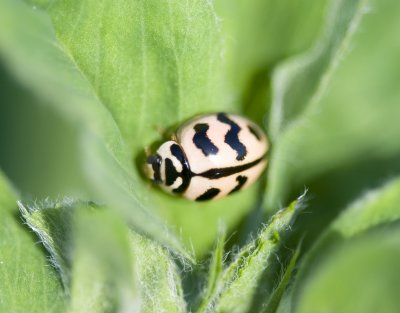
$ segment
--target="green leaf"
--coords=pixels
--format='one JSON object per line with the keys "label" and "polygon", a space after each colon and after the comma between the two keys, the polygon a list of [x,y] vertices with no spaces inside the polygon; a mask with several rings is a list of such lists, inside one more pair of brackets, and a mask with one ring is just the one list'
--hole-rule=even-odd
{"label": "green leaf", "polygon": [[48,11],[52,19],[58,38],[83,74],[89,81],[95,93],[104,106],[111,112],[130,150],[135,152],[159,138],[154,126],[166,127],[199,112],[221,110],[227,107],[221,99],[220,53],[221,47],[216,16],[210,2],[201,0],[187,2],[177,1],[101,1],[70,1],[62,0],[54,3]]}
{"label": "green leaf", "polygon": [[[369,1],[368,7],[361,0],[356,11],[345,11],[344,16],[352,12],[355,14],[350,26],[371,6],[373,13],[364,15],[356,32],[350,28],[340,49],[333,57],[333,63],[322,74],[313,89],[300,89],[290,84],[281,93],[275,92],[276,96],[294,92],[293,96],[280,99],[290,99],[303,110],[296,120],[283,122],[290,122],[279,136],[279,140],[276,144],[271,158],[267,196],[267,207],[272,210],[277,203],[285,203],[289,192],[310,184],[315,181],[316,188],[326,190],[333,187],[333,180],[342,172],[343,179],[338,182],[346,191],[359,182],[357,177],[365,176],[369,173],[378,173],[380,177],[365,177],[363,188],[367,188],[373,179],[382,180],[388,172],[397,174],[399,169],[392,164],[397,164],[400,151],[400,146],[397,136],[400,130],[396,118],[400,113],[398,103],[399,91],[393,83],[398,78],[398,67],[397,56],[400,48],[395,34],[387,33],[387,29],[396,29],[400,26],[397,13],[398,2],[391,0]],[[355,175],[350,170],[346,176],[344,170],[354,168],[362,164],[367,165],[368,171],[363,170]],[[312,77],[304,77],[309,71],[304,71],[296,76],[305,78],[298,86],[303,86],[316,79]],[[358,1],[334,1],[336,5],[353,6]],[[328,175],[333,176],[324,183],[315,180]],[[303,95],[307,95],[308,101],[300,103],[295,99],[303,99]],[[328,200],[321,205],[326,209],[329,204]],[[288,82],[295,81],[291,77],[287,76]],[[284,109],[287,103],[281,102]]]}
{"label": "green leaf", "polygon": [[379,312],[386,313],[398,311],[400,303],[398,292],[400,285],[400,273],[397,269],[400,261],[400,229],[398,223],[395,227],[388,227],[379,231],[369,232],[338,247],[326,256],[324,263],[313,269],[313,274],[302,286],[301,295],[296,304],[294,312],[327,312],[360,313]]}
{"label": "green leaf", "polygon": [[[153,214],[137,200],[137,194],[141,194],[138,185],[143,185],[133,173],[132,162],[127,151],[127,147],[121,136],[119,129],[109,112],[100,101],[87,79],[66,53],[60,47],[47,14],[39,10],[34,11],[19,1],[5,1],[0,4],[1,8],[0,13],[1,28],[9,30],[0,32],[0,52],[9,62],[8,66],[22,83],[28,86],[49,104],[61,111],[65,115],[82,122],[82,136],[90,136],[98,145],[97,150],[102,149],[107,151],[107,157],[117,163],[117,173],[123,173],[127,179],[119,184],[124,183],[119,192],[130,200],[123,206],[119,206],[119,199],[103,197],[108,202],[116,203],[117,209],[138,229],[157,238],[164,243],[174,248],[188,258],[192,258],[182,247],[178,240],[173,235],[165,236],[165,228]],[[94,189],[94,197],[99,199],[103,196],[98,189]],[[103,170],[109,164],[99,164],[99,168]],[[30,25],[29,29],[23,26],[22,20]],[[88,147],[84,146],[83,150],[93,148],[93,144]],[[113,174],[114,168],[109,169],[109,175]],[[109,187],[108,182],[103,182],[103,186]],[[30,51],[39,51],[32,56]],[[90,173],[97,177],[97,172]]]}
{"label": "green leaf", "polygon": [[348,1],[342,0],[332,1],[326,21],[326,25],[322,35],[313,48],[302,55],[289,60],[277,67],[273,77],[273,98],[269,128],[269,133],[274,142],[278,138],[280,134],[290,123],[294,123],[301,113],[306,109],[311,110],[316,105],[312,98],[317,96],[317,90],[323,90],[332,71],[349,47],[350,40],[356,29],[362,16],[365,12],[365,1],[359,0]]}
{"label": "green leaf", "polygon": [[300,254],[301,245],[299,245],[291,258],[289,263],[279,283],[272,293],[264,307],[263,313],[272,313],[277,312],[278,308],[281,304],[284,293],[287,289],[288,285],[291,280],[293,272],[297,263],[298,258]]}
{"label": "green leaf", "polygon": [[202,296],[202,300],[196,312],[200,313],[206,312],[207,307],[212,300],[215,293],[224,268],[223,261],[224,263],[224,249],[226,237],[226,230],[221,226],[220,234],[218,237],[209,267],[209,271],[207,279],[207,285],[204,291]]}
{"label": "green leaf", "polygon": [[34,207],[28,207],[21,205],[21,209],[28,224],[38,235],[46,248],[52,256],[52,262],[60,272],[65,288],[71,295],[70,312],[82,312],[82,310],[93,312],[125,312],[128,308],[138,312],[185,312],[186,309],[177,268],[168,251],[160,245],[129,230],[120,218],[111,210],[68,200],[64,200],[57,203],[48,202]]}
{"label": "green leaf", "polygon": [[[365,4],[363,0],[341,1],[332,1],[327,15],[325,28],[322,35],[313,48],[306,52],[289,60],[277,67],[274,73],[272,85],[272,104],[270,116],[269,133],[273,141],[277,143],[271,157],[270,170],[268,178],[269,182],[267,192],[267,209],[275,206],[283,198],[288,187],[285,174],[288,159],[294,156],[289,149],[293,149],[289,143],[292,130],[297,132],[303,123],[307,122],[307,112],[320,111],[318,100],[335,68],[340,60],[348,49],[350,41],[365,10]],[[283,154],[288,156],[283,159]]]}
{"label": "green leaf", "polygon": [[270,101],[270,94],[271,74],[276,64],[289,56],[303,51],[310,46],[312,42],[318,34],[321,27],[324,9],[325,9],[327,0],[317,1],[308,0],[304,1],[283,0],[279,1],[263,0],[239,0],[234,2],[227,0],[215,0],[216,11],[222,20],[222,29],[224,37],[224,60],[226,68],[226,78],[229,88],[229,96],[232,102],[241,106],[244,113],[261,124],[265,123],[266,113],[266,106]]}
{"label": "green leaf", "polygon": [[366,230],[381,224],[389,223],[400,220],[400,207],[396,204],[400,202],[400,179],[396,179],[391,181],[381,188],[376,190],[367,192],[365,196],[348,207],[335,221],[330,228],[330,232],[335,232],[346,238],[354,236]]}
{"label": "green leaf", "polygon": [[166,249],[146,238],[133,233],[132,238],[132,246],[134,254],[135,266],[135,270],[140,284],[143,301],[141,312],[173,312],[182,313],[187,311],[182,289],[180,273],[170,254]]}
{"label": "green leaf", "polygon": [[258,305],[252,302],[259,299],[258,294],[256,299],[253,299],[257,294],[261,278],[269,268],[275,255],[275,252],[280,245],[282,235],[290,230],[290,227],[298,208],[301,203],[301,199],[295,201],[287,208],[275,214],[268,225],[263,229],[257,237],[240,250],[233,261],[223,272],[213,292],[212,296],[207,304],[206,309],[202,312],[246,312],[251,309],[254,310],[253,306]]}
{"label": "green leaf", "polygon": [[[70,276],[71,301],[70,312],[123,312],[129,307],[138,313],[141,303],[140,290],[136,275],[134,274],[133,261],[129,230],[116,216],[109,211],[96,209],[83,205],[76,208],[57,209],[53,214],[58,215],[63,215],[62,211],[67,210],[73,214],[72,218],[73,243],[61,242],[56,244],[64,244],[58,249],[72,250],[71,266],[67,270]],[[38,214],[45,216],[49,214],[49,209],[44,209],[48,212],[42,211]]]}
{"label": "green leaf", "polygon": [[[334,222],[325,232],[303,259],[296,282],[294,286],[294,299],[300,298],[304,295],[303,290],[310,280],[314,280],[316,269],[327,265],[330,261],[330,253],[337,253],[330,251],[340,249],[347,250],[347,248],[339,248],[352,238],[359,237],[368,230],[393,224],[400,220],[400,208],[398,204],[400,201],[400,179],[396,179],[388,183],[381,188],[367,193],[364,197],[350,205]],[[347,261],[351,267],[358,268],[350,257]],[[371,281],[367,283],[363,280],[362,285],[375,284],[374,277],[371,277]],[[361,239],[361,245],[368,245],[369,239]],[[367,257],[364,262],[366,267],[362,270],[367,270],[369,260]],[[368,238],[376,235],[367,235],[364,237]],[[375,248],[380,249],[379,245]],[[357,254],[353,257],[358,258]],[[355,250],[358,247],[356,243]],[[349,246],[353,246],[352,242]],[[376,261],[381,263],[381,260]],[[372,263],[371,266],[376,266]]]}
{"label": "green leaf", "polygon": [[53,268],[49,266],[45,255],[40,247],[22,224],[17,208],[16,201],[16,194],[12,189],[2,173],[0,173],[0,311],[20,313],[25,312],[66,312],[66,299],[60,282]]}
{"label": "green leaf", "polygon": [[0,22],[0,54],[10,72],[45,104],[70,121],[82,139],[79,153],[82,161],[81,168],[91,189],[90,198],[118,210],[137,231],[150,235],[189,259],[193,258],[172,234],[164,236],[166,227],[158,220],[166,221],[169,227],[180,232],[187,246],[192,246],[199,255],[204,254],[214,240],[221,215],[230,229],[237,224],[251,206],[255,192],[254,188],[222,201],[205,203],[193,203],[167,195],[155,188],[148,188],[149,182],[140,175],[144,148],[162,137],[156,128],[166,128],[199,112],[220,110],[239,111],[224,100],[225,94],[221,76],[223,72],[219,27],[212,6],[208,1],[198,0],[187,4],[180,1],[150,2],[104,1],[100,3],[93,1],[57,1],[48,6],[43,4],[33,9],[20,1],[5,0],[1,3]]}
{"label": "green leaf", "polygon": [[318,259],[318,255],[323,255],[322,251],[341,241],[355,236],[367,230],[381,225],[391,223],[400,220],[400,209],[397,205],[400,201],[400,178],[389,182],[384,186],[376,190],[367,192],[364,196],[347,207],[343,212],[326,230],[319,240],[315,244],[313,248],[308,254],[309,262],[314,258]]}

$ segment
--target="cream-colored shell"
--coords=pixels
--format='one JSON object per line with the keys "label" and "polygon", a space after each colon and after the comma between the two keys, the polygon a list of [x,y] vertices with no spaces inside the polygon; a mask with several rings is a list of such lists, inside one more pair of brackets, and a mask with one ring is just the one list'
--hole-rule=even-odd
{"label": "cream-colored shell", "polygon": [[205,192],[211,188],[216,188],[220,190],[220,191],[216,196],[212,198],[213,200],[222,198],[228,195],[237,185],[236,177],[240,175],[248,178],[246,182],[240,189],[241,190],[245,189],[253,184],[257,179],[266,167],[267,161],[263,159],[263,161],[254,166],[249,169],[239,173],[225,177],[217,179],[210,179],[202,177],[193,177],[189,186],[183,195],[188,199],[195,200]]}
{"label": "cream-colored shell", "polygon": [[[174,189],[181,187],[183,196],[192,200],[216,199],[221,198],[235,191],[247,188],[260,176],[267,164],[266,156],[269,146],[268,141],[263,131],[255,124],[246,118],[234,114],[216,113],[204,115],[191,119],[180,127],[173,139],[162,144],[157,151],[157,157],[159,161],[158,170],[161,186],[165,191],[173,193]],[[183,154],[191,171],[182,165],[182,156],[175,157],[171,150],[173,146]],[[149,177],[154,179],[155,175],[152,164],[147,163],[146,170]],[[225,173],[218,177],[207,171],[215,171]],[[204,145],[214,146],[211,150],[205,151]],[[170,164],[167,172],[166,159]],[[171,185],[166,185],[167,180],[167,175]],[[201,130],[195,128],[202,124]],[[207,197],[207,192],[213,193]],[[232,170],[227,174],[226,169]],[[201,136],[202,143],[198,143]],[[237,146],[241,146],[241,152]]]}
{"label": "cream-colored shell", "polygon": [[[269,146],[267,139],[263,131],[255,124],[246,118],[232,114],[226,114],[226,116],[239,126],[240,130],[238,134],[239,141],[246,146],[247,153],[243,160],[237,160],[237,153],[225,141],[225,137],[231,126],[218,120],[217,114],[209,114],[200,116],[192,119],[180,127],[177,132],[177,141],[183,149],[185,153],[192,172],[198,174],[214,168],[219,168],[234,167],[250,163],[265,156]],[[199,176],[193,177],[188,188],[184,194],[185,197],[194,200],[210,188],[216,188],[220,189],[219,194],[212,199],[217,199],[226,196],[238,183],[236,179],[239,175],[247,176],[247,180],[241,189],[248,187],[258,178],[266,166],[267,162],[265,159],[256,165],[240,173],[217,179],[210,179]],[[201,150],[194,144],[193,139],[195,133],[194,126],[200,123],[208,124],[207,136],[219,150],[217,154],[213,155],[205,156]],[[250,131],[249,126],[256,130],[259,139]]]}

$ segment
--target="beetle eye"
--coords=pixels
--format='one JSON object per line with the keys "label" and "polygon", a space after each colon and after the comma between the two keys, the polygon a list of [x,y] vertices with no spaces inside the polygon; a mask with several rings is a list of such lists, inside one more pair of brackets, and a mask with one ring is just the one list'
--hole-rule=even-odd
{"label": "beetle eye", "polygon": [[146,161],[147,164],[151,165],[153,172],[153,181],[158,184],[162,183],[161,176],[160,172],[162,159],[160,155],[156,154],[148,157]]}

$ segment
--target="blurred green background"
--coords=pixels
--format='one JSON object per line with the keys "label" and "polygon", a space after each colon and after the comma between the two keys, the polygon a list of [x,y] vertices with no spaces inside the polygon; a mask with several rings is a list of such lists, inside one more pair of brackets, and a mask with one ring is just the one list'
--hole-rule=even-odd
{"label": "blurred green background", "polygon": [[[245,242],[272,213],[285,206],[307,189],[306,207],[285,244],[292,249],[303,239],[302,256],[306,255],[341,212],[380,188],[400,175],[400,2],[393,0],[347,1],[323,1],[215,0],[215,10],[201,1],[194,1],[190,10],[177,1],[167,24],[164,4],[149,2],[139,10],[135,2],[130,3],[120,0],[114,5],[106,0],[102,5],[110,9],[99,28],[102,12],[95,1],[88,1],[81,20],[78,15],[79,1],[21,1],[0,3],[0,167],[19,192],[22,199],[41,199],[67,196],[113,206],[133,226],[163,243],[163,232],[148,221],[156,220],[166,224],[188,249],[193,249],[199,259],[206,258],[217,236],[218,223],[225,222],[230,235],[228,247]],[[273,140],[268,171],[260,184],[243,193],[221,201],[204,204],[193,203],[166,195],[151,186],[141,177],[136,162],[145,147],[161,137],[157,129],[169,127],[201,112],[222,110],[241,113],[255,120],[269,133],[274,122],[271,113],[280,95],[296,107],[284,117],[279,135]],[[377,312],[374,306],[360,300],[367,295],[371,298],[376,290],[363,289],[353,298],[346,298],[364,279],[363,286],[377,283],[381,290],[378,295],[381,312],[396,312],[397,303],[389,288],[399,287],[398,270],[395,265],[399,260],[398,247],[399,231],[395,216],[385,227],[348,240],[334,238],[333,248],[316,250],[326,259],[315,276],[303,274],[298,286],[307,285],[304,292],[294,291],[297,312]],[[295,82],[281,95],[277,87],[277,74],[289,61],[301,68],[301,55],[309,57],[316,68],[287,74]],[[347,12],[338,11],[338,26],[327,23],[335,7],[343,6]],[[312,59],[315,51],[323,51],[326,63]],[[354,288],[340,289],[346,278]],[[389,206],[400,211],[397,200],[392,200]],[[340,25],[344,25],[346,36],[340,37]],[[359,274],[353,270],[366,261]],[[378,216],[381,210],[378,202],[375,209]],[[141,29],[138,21],[143,22],[147,28]],[[331,303],[326,294],[339,302]],[[400,195],[400,189],[394,189],[393,194]],[[289,310],[282,303],[281,312]],[[394,271],[393,280],[387,281]]]}
{"label": "blurred green background", "polygon": [[[266,196],[269,210],[275,210],[297,196],[307,187],[310,193],[310,209],[320,222],[309,221],[310,229],[322,229],[344,206],[367,190],[377,186],[399,173],[400,127],[397,121],[400,116],[400,93],[397,83],[399,79],[400,67],[398,57],[400,41],[392,30],[400,29],[395,2],[387,0],[367,4],[368,10],[344,54],[340,59],[340,65],[327,85],[323,96],[316,100],[316,109],[305,111],[301,117],[303,121],[287,130],[273,149]],[[38,199],[47,197],[68,196],[84,199],[97,198],[84,172],[84,155],[81,134],[85,121],[66,115],[51,104],[37,87],[32,88],[21,83],[21,79],[15,78],[8,60],[11,46],[3,46],[3,55],[1,67],[0,146],[0,165],[6,174],[22,193],[23,197]],[[225,109],[242,112],[268,127],[269,121],[268,115],[273,96],[271,81],[273,72],[279,62],[310,48],[323,30],[325,14],[330,9],[326,2],[306,2],[302,3],[261,1],[237,1],[233,3],[221,0],[216,2],[217,13],[221,18],[225,63],[225,91],[228,104],[215,105],[214,110]],[[162,196],[156,203],[172,203],[172,207],[182,206],[182,210],[172,213],[163,208],[158,211],[179,228],[186,223],[195,224],[202,213],[188,214],[187,218],[183,217],[191,204]],[[254,206],[244,198],[234,220],[233,229],[245,212]],[[159,120],[157,125],[149,124],[153,138],[159,137],[153,126],[170,127]],[[225,214],[216,208],[217,219]],[[151,142],[147,138],[136,150]],[[207,249],[212,242],[208,241],[201,250]],[[22,74],[34,77],[34,72]],[[215,210],[213,203],[207,211]],[[210,213],[202,217],[210,219]]]}

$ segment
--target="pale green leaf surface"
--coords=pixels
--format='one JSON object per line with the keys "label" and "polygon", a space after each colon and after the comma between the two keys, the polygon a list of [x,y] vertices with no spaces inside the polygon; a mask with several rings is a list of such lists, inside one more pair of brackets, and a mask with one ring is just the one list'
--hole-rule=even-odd
{"label": "pale green leaf surface", "polygon": [[397,312],[400,304],[398,293],[400,286],[400,273],[397,268],[400,261],[400,229],[398,224],[394,227],[388,227],[374,232],[370,232],[349,241],[333,250],[327,255],[323,264],[313,269],[314,273],[302,287],[302,294],[295,306],[293,312],[316,313],[373,313],[377,312],[388,313]]}
{"label": "pale green leaf surface", "polygon": [[[354,237],[358,237],[369,230],[384,225],[389,225],[400,221],[400,179],[395,179],[379,189],[367,192],[365,196],[351,204],[332,224],[306,255],[302,262],[296,282],[294,286],[294,292],[293,299],[301,298],[303,295],[308,296],[304,291],[304,286],[315,277],[315,270],[330,261],[328,254],[342,243],[347,241]],[[365,259],[365,266],[368,267],[369,259]],[[369,284],[374,285],[373,276]],[[357,266],[351,263],[356,269]]]}
{"label": "pale green leaf surface", "polygon": [[[117,1],[85,1],[59,1],[49,9],[58,37],[85,76],[91,83],[96,94],[112,114],[130,150],[129,158],[139,160],[145,147],[162,138],[159,131],[199,113],[226,110],[235,111],[239,110],[223,99],[224,91],[222,74],[221,43],[219,27],[211,2],[202,0],[193,1],[139,1],[135,2]],[[175,228],[189,247],[193,244],[195,251],[200,255],[205,252],[213,241],[217,232],[218,221],[222,216],[225,222],[232,227],[246,213],[255,191],[243,193],[233,199],[222,200],[217,203],[205,203],[197,204],[169,196],[153,189],[147,188],[136,172],[141,168],[133,168],[133,180],[127,183],[132,195],[145,208],[152,208]],[[91,180],[105,191],[109,188],[108,184],[99,185],[105,181],[96,179]],[[94,170],[90,167],[88,174],[96,175]],[[100,192],[115,198],[115,194]],[[124,207],[130,206],[130,202],[125,202]],[[107,198],[108,201],[122,201]],[[93,158],[89,158],[86,162],[92,162]]]}
{"label": "pale green leaf surface", "polygon": [[299,205],[298,201],[294,202],[287,208],[276,213],[272,218],[269,224],[261,231],[257,237],[240,250],[233,261],[223,272],[204,312],[246,312],[258,304],[253,303],[253,298],[256,294],[258,285],[263,275],[268,268],[276,251],[280,244],[280,237],[286,232],[290,230],[290,227]]}
{"label": "pale green leaf surface", "polygon": [[113,211],[85,204],[65,200],[58,203],[45,203],[41,206],[27,208],[21,204],[21,209],[28,224],[38,235],[48,251],[52,256],[52,262],[60,273],[66,289],[71,297],[70,313],[80,312],[84,309],[91,312],[185,312],[186,308],[179,276],[177,268],[168,251],[158,244],[129,230]]}
{"label": "pale green leaf surface", "polygon": [[53,3],[49,10],[58,37],[77,65],[90,82],[94,91],[104,105],[111,113],[120,129],[127,144],[132,152],[136,153],[160,137],[154,127],[167,127],[200,112],[221,110],[229,108],[221,101],[220,51],[221,47],[217,21],[211,2],[202,0],[186,1],[92,1],[69,1],[61,0]]}
{"label": "pale green leaf surface", "polygon": [[[0,11],[2,28],[9,31],[0,31],[0,54],[8,60],[8,66],[22,83],[28,86],[48,103],[61,110],[62,114],[71,118],[80,125],[83,134],[93,134],[100,147],[96,148],[106,150],[110,158],[117,164],[118,172],[128,177],[123,183],[120,193],[134,193],[133,185],[142,185],[138,177],[133,176],[132,161],[128,155],[126,146],[115,122],[94,92],[90,84],[79,69],[60,46],[56,38],[48,16],[40,10],[33,10],[20,2],[5,1],[0,4],[2,9]],[[179,250],[183,254],[187,254],[173,235],[164,237],[165,227],[134,197],[130,196],[131,201],[122,208],[117,207],[136,228],[157,238],[164,243]],[[93,192],[95,198],[102,198],[102,194],[96,188]],[[108,164],[99,164],[100,169],[104,169]],[[107,202],[118,202],[114,199],[106,198]],[[26,28],[24,23],[28,23],[30,27]],[[136,210],[137,214],[131,214]],[[85,145],[82,149],[86,149]]]}
{"label": "pale green leaf surface", "polygon": [[16,193],[13,191],[5,177],[0,172],[0,311],[17,313],[32,312],[32,313],[53,312],[58,313],[66,311],[66,299],[60,282],[55,271],[48,263],[42,249],[23,225],[17,209],[16,200]]}
{"label": "pale green leaf surface", "polygon": [[[397,58],[400,47],[399,41],[395,33],[386,31],[390,29],[399,29],[399,20],[397,14],[398,2],[391,0],[369,2],[370,13],[365,14],[356,32],[352,36],[352,41],[345,45],[351,48],[342,56],[333,73],[328,72],[330,79],[329,83],[324,79],[306,110],[288,127],[281,134],[272,155],[267,194],[267,207],[272,208],[278,203],[287,201],[289,190],[301,188],[310,181],[321,175],[369,160],[374,164],[373,169],[376,171],[385,166],[385,161],[399,155],[400,147],[398,136],[400,130],[396,118],[400,115],[399,90],[393,82],[398,80],[399,67]],[[354,183],[351,177],[342,181],[350,186]],[[361,7],[357,14],[362,13],[365,8]],[[352,2],[346,1],[346,6]],[[293,87],[289,91],[298,89]]]}
{"label": "pale green leaf surface", "polygon": [[146,312],[150,313],[154,312],[167,313],[171,312],[182,313],[187,311],[182,289],[180,273],[175,263],[166,249],[146,238],[142,236],[132,233],[132,241],[131,245],[134,253],[135,271],[141,288],[142,304],[142,312]]}
{"label": "pale green leaf surface", "polygon": [[[48,6],[48,11],[30,7],[18,1],[5,1],[1,3],[1,14],[0,52],[8,68],[22,84],[27,86],[50,106],[78,127],[83,141],[79,154],[83,155],[82,166],[91,189],[91,197],[98,202],[104,202],[119,210],[133,226],[176,249],[190,258],[173,235],[163,236],[165,228],[150,211],[157,214],[182,236],[188,247],[192,245],[199,255],[204,254],[214,240],[218,226],[218,220],[222,218],[231,230],[250,208],[255,192],[254,188],[222,201],[197,204],[172,197],[146,185],[151,185],[139,176],[140,168],[135,162],[140,160],[145,147],[153,141],[162,137],[156,128],[164,128],[200,112],[222,110],[239,111],[221,100],[224,89],[221,85],[220,38],[217,21],[211,3],[199,0],[191,3],[165,2],[160,5],[147,1],[131,3],[125,2],[69,2],[60,1]],[[96,147],[87,143],[88,137],[100,146]],[[99,156],[88,150],[105,151]],[[108,179],[98,181],[99,173]]]}
{"label": "pale green leaf surface", "polygon": [[75,223],[73,236],[74,240],[72,266],[70,272],[71,280],[70,289],[71,296],[70,313],[89,312],[140,312],[142,303],[139,284],[135,275],[133,258],[130,239],[130,232],[122,222],[107,210],[90,208],[85,206],[79,206],[75,209],[74,216]]}

